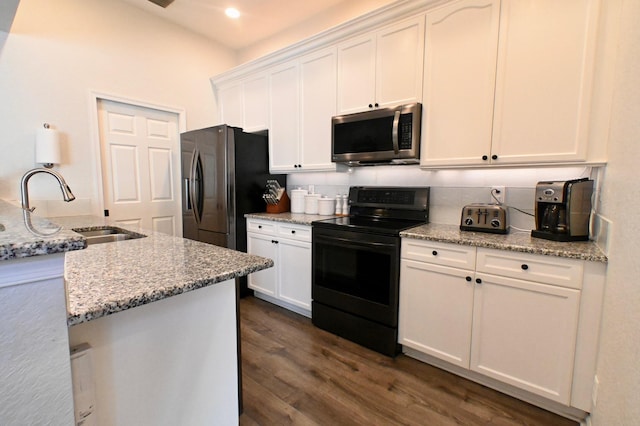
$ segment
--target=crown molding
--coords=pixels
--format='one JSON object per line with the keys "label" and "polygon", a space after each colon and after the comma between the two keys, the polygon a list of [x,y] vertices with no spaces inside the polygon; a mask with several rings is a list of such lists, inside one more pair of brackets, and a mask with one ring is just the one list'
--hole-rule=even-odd
{"label": "crown molding", "polygon": [[401,0],[401,1],[388,5],[367,13],[351,20],[271,53],[238,66],[210,78],[214,87],[242,78],[246,75],[262,71],[272,66],[338,43],[347,39],[420,14],[428,10],[446,3],[451,0]]}

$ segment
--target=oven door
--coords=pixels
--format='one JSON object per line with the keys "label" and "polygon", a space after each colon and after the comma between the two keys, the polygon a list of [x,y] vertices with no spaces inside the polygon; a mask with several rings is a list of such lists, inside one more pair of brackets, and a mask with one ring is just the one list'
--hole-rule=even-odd
{"label": "oven door", "polygon": [[399,236],[387,236],[346,230],[322,229],[314,227],[312,243],[312,297],[315,302],[395,328],[398,320],[398,304],[400,241]]}

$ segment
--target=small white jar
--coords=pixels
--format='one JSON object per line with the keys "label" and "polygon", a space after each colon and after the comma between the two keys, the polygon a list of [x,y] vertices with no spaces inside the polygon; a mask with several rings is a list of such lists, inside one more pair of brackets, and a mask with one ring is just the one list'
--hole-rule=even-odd
{"label": "small white jar", "polygon": [[335,200],[332,198],[325,197],[321,197],[318,201],[318,214],[321,215],[333,215],[335,211]]}
{"label": "small white jar", "polygon": [[304,189],[299,188],[291,190],[291,208],[290,206],[291,213],[305,213],[305,197],[308,192]]}
{"label": "small white jar", "polygon": [[304,197],[305,202],[304,213],[307,214],[318,214],[318,202],[320,198],[320,194],[309,194]]}

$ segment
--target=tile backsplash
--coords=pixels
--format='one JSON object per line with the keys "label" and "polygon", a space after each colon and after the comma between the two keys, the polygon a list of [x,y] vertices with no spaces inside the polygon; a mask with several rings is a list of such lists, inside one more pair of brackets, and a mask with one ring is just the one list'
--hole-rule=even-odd
{"label": "tile backsplash", "polygon": [[434,223],[458,225],[463,205],[474,203],[487,203],[493,201],[490,194],[491,186],[505,186],[505,203],[509,208],[509,218],[513,233],[519,228],[528,231],[534,227],[534,202],[535,187],[538,181],[549,180],[565,180],[583,177],[597,178],[597,172],[590,167],[579,166],[575,167],[523,168],[433,170],[423,170],[416,166],[376,166],[345,169],[339,172],[289,174],[287,183],[288,189],[302,188],[307,189],[309,185],[314,185],[315,192],[332,197],[338,194],[347,193],[350,186],[431,186],[430,201],[430,222]]}

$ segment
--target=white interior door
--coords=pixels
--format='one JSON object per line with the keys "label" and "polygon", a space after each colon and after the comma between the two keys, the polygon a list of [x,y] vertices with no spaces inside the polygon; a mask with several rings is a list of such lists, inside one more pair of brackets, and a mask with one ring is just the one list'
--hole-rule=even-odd
{"label": "white interior door", "polygon": [[109,211],[109,217],[114,221],[177,236],[182,235],[179,182],[180,176],[178,114],[102,99],[98,99],[98,110],[104,201],[104,208]]}

